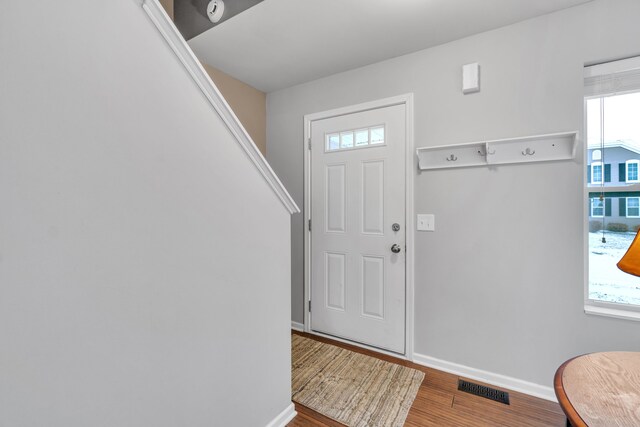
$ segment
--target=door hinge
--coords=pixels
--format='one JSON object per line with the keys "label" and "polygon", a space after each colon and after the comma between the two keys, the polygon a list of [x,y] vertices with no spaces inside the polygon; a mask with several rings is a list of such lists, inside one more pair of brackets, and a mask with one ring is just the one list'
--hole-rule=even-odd
{"label": "door hinge", "polygon": [[308,138],[308,150],[311,150],[311,146],[312,142],[311,143],[311,138]]}
{"label": "door hinge", "polygon": [[308,311],[311,312],[311,300],[309,300],[308,303]]}
{"label": "door hinge", "polygon": [[311,231],[311,219],[309,219],[308,222],[308,231]]}

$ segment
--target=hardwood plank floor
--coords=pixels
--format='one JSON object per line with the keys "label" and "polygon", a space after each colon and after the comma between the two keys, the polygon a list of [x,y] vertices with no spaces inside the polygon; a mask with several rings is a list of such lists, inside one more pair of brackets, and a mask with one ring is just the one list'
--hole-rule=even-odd
{"label": "hardwood plank floor", "polygon": [[[408,415],[405,425],[409,427],[450,426],[454,427],[485,426],[535,427],[550,426],[565,427],[566,419],[559,404],[508,390],[510,397],[510,406],[466,393],[457,390],[458,376],[415,364],[411,362],[310,334],[292,331],[292,333],[331,344],[357,352],[419,370],[425,372],[425,378]],[[287,427],[341,427],[342,425],[306,407],[296,404],[297,416],[289,423]]]}

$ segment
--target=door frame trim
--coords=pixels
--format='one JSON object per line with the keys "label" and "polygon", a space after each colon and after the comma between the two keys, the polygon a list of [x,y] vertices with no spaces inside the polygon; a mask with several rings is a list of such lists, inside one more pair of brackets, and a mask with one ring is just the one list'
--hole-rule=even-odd
{"label": "door frame trim", "polygon": [[[414,172],[417,166],[414,156],[414,115],[413,92],[401,95],[311,114],[304,115],[304,138],[303,142],[304,160],[304,263],[304,331],[310,333],[323,336],[327,335],[311,331],[310,324],[311,317],[309,310],[311,275],[310,267],[311,247],[311,234],[307,225],[310,218],[311,197],[310,190],[311,181],[310,170],[311,155],[307,145],[311,135],[311,126],[314,121],[398,105],[405,105],[405,125],[406,129],[405,154],[405,225],[406,229],[405,274],[405,354],[401,355],[366,345],[340,339],[338,341],[343,341],[379,352],[396,356],[400,356],[412,361],[414,357],[414,253],[415,222],[414,205]],[[331,335],[330,338],[337,339]]]}

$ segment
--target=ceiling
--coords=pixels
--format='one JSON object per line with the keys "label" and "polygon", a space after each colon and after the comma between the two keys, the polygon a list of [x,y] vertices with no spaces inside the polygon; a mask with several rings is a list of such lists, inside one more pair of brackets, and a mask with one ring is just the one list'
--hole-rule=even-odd
{"label": "ceiling", "polygon": [[225,7],[223,16],[219,22],[215,24],[210,21],[206,12],[210,0],[175,0],[173,4],[174,14],[174,22],[184,38],[188,40],[222,23],[240,13],[252,7],[263,0],[224,0]]}
{"label": "ceiling", "polygon": [[383,60],[445,43],[468,36],[590,1],[585,0],[302,0],[265,0],[242,13],[191,39],[188,43],[201,60],[264,92],[270,92]]}

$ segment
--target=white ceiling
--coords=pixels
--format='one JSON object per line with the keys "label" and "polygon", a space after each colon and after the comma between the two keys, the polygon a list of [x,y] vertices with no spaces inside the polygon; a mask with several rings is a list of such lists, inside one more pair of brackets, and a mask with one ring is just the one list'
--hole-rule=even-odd
{"label": "white ceiling", "polygon": [[423,49],[590,1],[585,0],[270,0],[266,0],[190,40],[189,44],[201,60],[265,92],[269,92]]}

